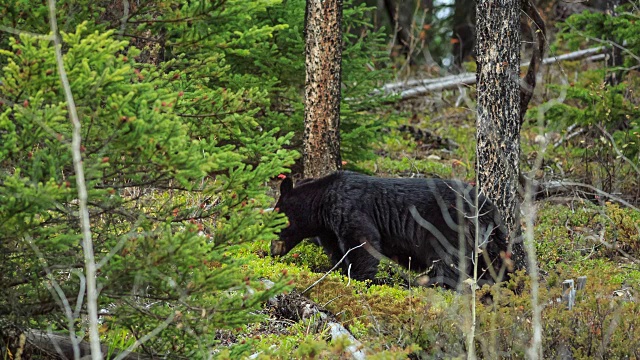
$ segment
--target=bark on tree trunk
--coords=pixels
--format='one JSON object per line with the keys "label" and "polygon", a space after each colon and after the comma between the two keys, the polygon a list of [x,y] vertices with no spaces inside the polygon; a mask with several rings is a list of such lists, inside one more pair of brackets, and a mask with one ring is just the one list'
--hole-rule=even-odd
{"label": "bark on tree trunk", "polygon": [[342,29],[342,0],[307,0],[305,28],[305,58],[306,72],[305,95],[305,123],[303,161],[305,177],[319,177],[341,168],[339,122],[340,118]]}
{"label": "bark on tree trunk", "polygon": [[518,194],[520,135],[520,87],[519,83],[520,45],[520,20],[521,0],[478,0],[476,13],[477,49],[477,164],[478,186],[496,205],[501,211],[504,223],[510,235],[510,246],[512,246],[512,259],[517,269],[526,268],[526,259],[522,240],[519,216],[520,212]]}

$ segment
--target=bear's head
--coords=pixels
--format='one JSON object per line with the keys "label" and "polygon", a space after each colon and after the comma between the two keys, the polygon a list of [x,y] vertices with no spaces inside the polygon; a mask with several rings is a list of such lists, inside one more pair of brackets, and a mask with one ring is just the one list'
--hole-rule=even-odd
{"label": "bear's head", "polygon": [[[272,241],[271,246],[271,256],[284,256],[303,240],[314,235],[308,227],[308,220],[311,215],[311,210],[306,202],[307,198],[304,191],[304,187],[298,187],[294,188],[292,179],[288,177],[282,181],[280,188],[280,196],[275,206],[276,211],[285,214],[288,219],[288,226],[280,231],[279,240]],[[307,183],[307,180],[303,180],[298,184]]]}

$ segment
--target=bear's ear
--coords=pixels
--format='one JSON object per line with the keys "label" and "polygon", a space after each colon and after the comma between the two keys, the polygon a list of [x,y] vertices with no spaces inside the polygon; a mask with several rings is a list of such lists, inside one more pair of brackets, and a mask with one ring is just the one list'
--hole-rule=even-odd
{"label": "bear's ear", "polygon": [[291,178],[290,177],[286,177],[282,182],[280,186],[280,195],[282,196],[284,195],[293,189],[293,182]]}

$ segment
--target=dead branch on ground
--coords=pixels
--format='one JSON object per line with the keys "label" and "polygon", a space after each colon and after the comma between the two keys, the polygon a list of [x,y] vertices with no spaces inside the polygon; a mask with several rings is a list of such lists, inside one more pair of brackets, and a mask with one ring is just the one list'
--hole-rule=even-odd
{"label": "dead branch on ground", "polygon": [[289,294],[281,294],[269,300],[268,304],[274,315],[279,319],[286,319],[294,321],[310,320],[317,331],[321,331],[328,328],[333,341],[342,336],[347,337],[351,344],[347,347],[347,351],[351,354],[354,359],[360,360],[366,358],[363,344],[359,341],[341,324],[337,321],[331,313],[323,309],[317,304],[298,293],[294,292]]}
{"label": "dead branch on ground", "polygon": [[[15,328],[11,329],[5,328],[2,334],[12,351],[21,349],[22,358],[57,359],[91,359],[91,346],[89,342],[85,341],[79,341],[75,345],[67,334],[59,334],[33,329],[29,329],[25,331],[20,331]],[[125,360],[143,360],[162,359],[166,356],[154,356],[126,351],[126,350],[111,348],[105,345],[101,345],[101,354],[109,354],[113,357],[118,356]],[[77,358],[75,353],[76,349],[78,351]]]}
{"label": "dead branch on ground", "polygon": [[[454,89],[461,85],[472,85],[476,83],[476,73],[461,73],[463,74],[452,75],[430,79],[412,79],[383,85],[380,89],[373,92],[376,94],[394,94],[399,96],[398,100],[404,100],[422,96],[431,92]],[[604,46],[577,51],[561,55],[548,57],[542,60],[542,64],[548,65],[564,61],[570,61],[588,58],[602,54],[606,50]],[[528,66],[528,63],[524,63],[520,66]]]}

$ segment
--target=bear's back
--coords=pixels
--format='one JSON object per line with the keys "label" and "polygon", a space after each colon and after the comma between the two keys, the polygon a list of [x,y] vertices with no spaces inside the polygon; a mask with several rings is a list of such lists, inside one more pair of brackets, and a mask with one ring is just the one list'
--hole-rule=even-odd
{"label": "bear's back", "polygon": [[[435,205],[443,211],[447,211],[459,201],[463,204],[465,209],[471,209],[475,204],[476,189],[468,184],[461,181],[432,178],[380,178],[347,171],[338,172],[328,192],[333,195],[331,200],[349,200],[355,204],[359,204],[364,208],[374,205],[388,206],[390,210],[395,210],[391,207],[395,208],[414,206],[420,211],[433,210]],[[478,203],[481,209],[490,204],[484,196],[480,196]]]}

